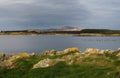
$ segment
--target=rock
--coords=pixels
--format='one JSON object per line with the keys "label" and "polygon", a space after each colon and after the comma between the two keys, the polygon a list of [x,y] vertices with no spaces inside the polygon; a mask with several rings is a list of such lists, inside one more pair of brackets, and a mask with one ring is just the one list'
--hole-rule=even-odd
{"label": "rock", "polygon": [[57,55],[58,52],[55,50],[47,50],[40,55],[47,55],[52,56]]}
{"label": "rock", "polygon": [[65,59],[63,60],[67,63],[65,64],[72,65],[79,57],[80,59],[80,53],[79,55],[73,54],[75,55],[71,54],[70,55],[66,55],[61,58],[61,59]]}
{"label": "rock", "polygon": [[65,59],[60,58],[62,59],[54,59],[58,62],[63,61],[65,61]]}
{"label": "rock", "polygon": [[70,65],[71,65],[75,62],[72,60],[71,60],[67,63]]}
{"label": "rock", "polygon": [[13,68],[13,62],[8,60],[4,60],[6,61],[0,63],[0,67],[3,68],[7,68],[8,69]]}
{"label": "rock", "polygon": [[91,54],[99,54],[100,50],[99,49],[91,48],[87,48],[85,51],[86,53]]}
{"label": "rock", "polygon": [[49,55],[49,56],[53,56],[57,54],[57,51],[55,50],[50,50]]}
{"label": "rock", "polygon": [[9,57],[12,55],[8,54],[1,54],[0,57],[0,61],[3,61],[9,59]]}
{"label": "rock", "polygon": [[31,56],[35,56],[35,53],[34,52],[29,55]]}
{"label": "rock", "polygon": [[117,56],[119,56],[120,58],[120,50],[118,49],[114,51],[113,50],[112,55]]}
{"label": "rock", "polygon": [[30,54],[29,54],[25,52],[21,52],[23,53],[19,53],[18,56],[20,56],[22,58],[26,58],[30,57]]}
{"label": "rock", "polygon": [[103,51],[105,52],[103,53],[107,54],[111,54],[115,51],[108,49]]}
{"label": "rock", "polygon": [[120,48],[116,49],[119,51],[120,51]]}
{"label": "rock", "polygon": [[50,55],[48,56],[60,55],[65,54],[71,52],[75,53],[79,52],[79,49],[75,47],[66,49],[63,51],[50,50],[48,50],[44,52],[40,54],[42,55]]}
{"label": "rock", "polygon": [[71,52],[79,52],[79,49],[75,47],[71,47],[73,48],[69,48],[64,50],[64,54]]}
{"label": "rock", "polygon": [[115,54],[116,52],[116,56],[120,57],[120,51],[118,50],[113,53]]}
{"label": "rock", "polygon": [[16,60],[20,58],[28,58],[30,55],[27,53],[21,53],[12,55],[4,54],[2,57],[2,61],[0,63],[0,67],[2,68],[6,68],[10,69],[15,67],[14,63],[15,61]]}
{"label": "rock", "polygon": [[99,54],[116,54],[116,52],[112,50],[106,49],[108,50],[100,50]]}
{"label": "rock", "polygon": [[116,56],[120,57],[120,53],[119,52]]}
{"label": "rock", "polygon": [[2,52],[1,54],[0,52],[0,59],[3,55]]}
{"label": "rock", "polygon": [[55,64],[55,61],[51,59],[47,58],[47,59],[42,60],[38,62],[38,63],[33,66],[33,69],[38,68],[44,68],[52,66]]}
{"label": "rock", "polygon": [[15,60],[21,57],[19,56],[14,55],[5,60],[0,63],[0,68],[8,68],[9,69],[14,67],[14,65],[13,65]]}
{"label": "rock", "polygon": [[70,60],[75,56],[71,55],[66,55],[62,57],[62,59],[69,60]]}
{"label": "rock", "polygon": [[99,54],[104,54],[106,52],[104,50],[100,50]]}

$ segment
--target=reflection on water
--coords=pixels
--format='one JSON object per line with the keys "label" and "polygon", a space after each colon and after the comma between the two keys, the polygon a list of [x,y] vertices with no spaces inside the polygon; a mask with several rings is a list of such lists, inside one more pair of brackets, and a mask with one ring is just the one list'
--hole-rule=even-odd
{"label": "reflection on water", "polygon": [[84,50],[87,48],[91,48],[108,49],[112,49],[114,50],[120,47],[120,37],[80,37],[64,36],[0,36],[0,52],[25,52],[23,51],[32,52],[41,52],[41,51],[54,49],[59,50],[63,50],[70,47],[77,47],[81,50],[83,51]]}

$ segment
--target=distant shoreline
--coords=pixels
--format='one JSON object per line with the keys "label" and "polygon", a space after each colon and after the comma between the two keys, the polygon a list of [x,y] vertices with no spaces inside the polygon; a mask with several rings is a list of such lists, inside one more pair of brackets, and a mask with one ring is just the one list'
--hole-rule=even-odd
{"label": "distant shoreline", "polygon": [[3,35],[3,36],[6,35],[19,36],[20,35],[25,36],[23,35],[27,36],[25,35],[36,36],[42,36],[49,35],[49,36],[53,35],[57,35],[58,37],[58,35],[67,36],[83,36],[81,37],[86,36],[92,36],[90,37],[94,36],[92,37],[97,36],[103,37],[101,36],[120,36],[120,30],[116,30],[102,29],[86,29],[78,30],[70,29],[62,30],[58,29],[60,30],[56,29],[52,30],[48,29],[49,30],[21,30],[7,31],[0,31],[0,36]]}
{"label": "distant shoreline", "polygon": [[120,34],[96,34],[92,33],[94,34],[89,33],[85,34],[87,33],[83,33],[81,34],[0,34],[0,36],[72,36],[85,37],[105,37],[109,36],[118,37],[116,36],[120,37]]}

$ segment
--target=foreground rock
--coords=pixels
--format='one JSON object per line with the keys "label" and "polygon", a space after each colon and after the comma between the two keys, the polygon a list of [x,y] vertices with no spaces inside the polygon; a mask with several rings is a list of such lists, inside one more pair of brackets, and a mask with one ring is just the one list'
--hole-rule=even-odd
{"label": "foreground rock", "polygon": [[30,56],[31,55],[25,52],[24,53],[14,54],[9,55],[11,54],[4,54],[1,56],[0,67],[1,68],[10,68],[10,69],[15,67],[15,64],[14,64],[17,59],[22,58],[29,58]]}
{"label": "foreground rock", "polygon": [[78,48],[74,47],[70,48],[68,48],[63,51],[52,50],[48,50],[44,52],[41,53],[41,55],[47,55],[51,56],[60,55],[66,54],[72,52],[76,53],[79,52],[80,52]]}
{"label": "foreground rock", "polygon": [[44,68],[52,66],[56,63],[55,60],[53,60],[48,58],[43,60],[42,60],[38,62],[38,63],[33,66],[33,69],[38,68]]}
{"label": "foreground rock", "polygon": [[91,54],[96,54],[100,53],[100,49],[91,48],[87,48],[85,51],[86,53]]}

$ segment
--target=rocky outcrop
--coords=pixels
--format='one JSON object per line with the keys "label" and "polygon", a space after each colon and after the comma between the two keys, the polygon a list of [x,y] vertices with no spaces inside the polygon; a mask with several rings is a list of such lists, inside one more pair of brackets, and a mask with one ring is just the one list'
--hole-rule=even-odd
{"label": "rocky outcrop", "polygon": [[47,50],[41,53],[40,55],[47,55],[51,56],[60,55],[66,54],[71,52],[75,53],[79,52],[79,49],[75,47],[71,47],[73,48],[68,48],[63,51],[50,50]]}
{"label": "rocky outcrop", "polygon": [[[37,68],[44,68],[52,66],[56,64],[61,61],[67,62],[65,63],[69,65],[70,65],[75,63],[80,64],[83,58],[93,57],[97,57],[97,55],[104,55],[102,56],[110,55],[117,56],[119,59],[120,55],[120,49],[116,50],[117,51],[109,50],[102,50],[94,48],[89,48],[84,51],[86,52],[83,52],[79,51],[79,49],[75,47],[72,48],[69,48],[62,51],[50,50],[44,52],[38,55],[37,56],[34,52],[29,54],[29,53],[24,52],[16,54],[0,54],[0,68],[6,68],[10,69],[15,67],[15,61],[20,58],[22,58],[26,60],[29,60],[30,57],[35,56],[36,59],[36,55],[38,59],[36,60],[39,61],[38,63],[34,64],[32,68],[34,69]],[[43,60],[37,60],[42,57]]]}
{"label": "rocky outcrop", "polygon": [[117,50],[112,53],[113,54],[119,57],[120,57],[120,48],[117,49]]}
{"label": "rocky outcrop", "polygon": [[87,48],[85,51],[86,53],[91,54],[97,54],[101,51],[99,49],[93,48]]}
{"label": "rocky outcrop", "polygon": [[44,59],[40,61],[32,67],[34,68],[32,69],[39,68],[44,68],[52,66],[56,63],[55,60],[54,60],[47,58],[48,59]]}
{"label": "rocky outcrop", "polygon": [[65,49],[63,52],[63,54],[66,54],[70,52],[79,52],[79,49],[75,47],[73,47],[71,48]]}
{"label": "rocky outcrop", "polygon": [[26,53],[27,52],[23,52],[16,55],[19,56],[21,58],[26,58],[30,57],[30,54]]}
{"label": "rocky outcrop", "polygon": [[51,50],[47,50],[43,52],[39,55],[47,55],[52,56],[57,55],[61,55],[62,52],[61,51]]}
{"label": "rocky outcrop", "polygon": [[98,49],[94,48],[88,48],[85,50],[85,54],[112,54],[114,52],[116,51],[114,51],[109,49],[103,50]]}
{"label": "rocky outcrop", "polygon": [[4,54],[0,54],[0,61],[8,60],[9,58],[10,56],[11,58],[12,54],[8,54],[2,53]]}
{"label": "rocky outcrop", "polygon": [[14,64],[17,59],[22,58],[26,58],[30,57],[30,54],[29,54],[25,52],[24,53],[14,54],[13,55],[7,54],[3,54],[1,58],[0,67],[1,68],[6,68],[10,69],[15,67],[15,64]]}

